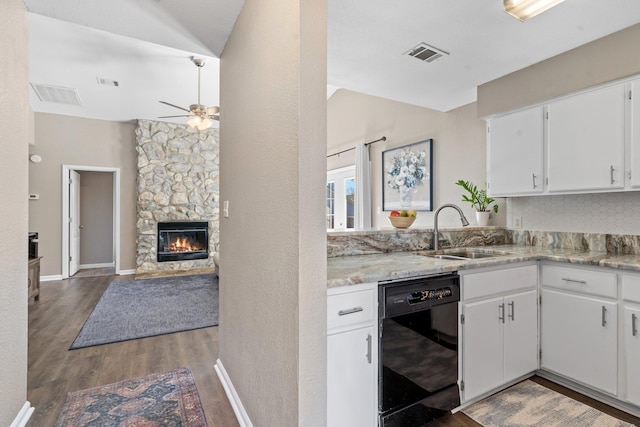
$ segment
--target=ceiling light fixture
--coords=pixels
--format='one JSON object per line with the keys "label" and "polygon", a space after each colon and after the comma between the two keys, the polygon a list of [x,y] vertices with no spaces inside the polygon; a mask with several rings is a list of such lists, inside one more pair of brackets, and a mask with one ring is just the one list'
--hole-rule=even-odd
{"label": "ceiling light fixture", "polygon": [[504,11],[523,22],[563,2],[565,0],[503,0]]}
{"label": "ceiling light fixture", "polygon": [[163,101],[159,102],[190,113],[185,115],[166,116],[158,117],[161,118],[189,117],[187,124],[191,127],[200,130],[205,130],[211,127],[214,119],[219,121],[219,106],[207,107],[200,103],[200,69],[205,66],[205,61],[200,58],[192,57],[191,60],[197,66],[198,74],[198,91],[197,104],[190,105],[188,109]]}

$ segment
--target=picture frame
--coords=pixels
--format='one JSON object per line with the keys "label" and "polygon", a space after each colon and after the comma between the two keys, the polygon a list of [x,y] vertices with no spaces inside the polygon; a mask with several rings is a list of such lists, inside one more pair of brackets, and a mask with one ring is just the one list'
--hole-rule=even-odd
{"label": "picture frame", "polygon": [[433,139],[427,139],[398,147],[382,151],[382,201],[383,211],[402,210],[433,211]]}

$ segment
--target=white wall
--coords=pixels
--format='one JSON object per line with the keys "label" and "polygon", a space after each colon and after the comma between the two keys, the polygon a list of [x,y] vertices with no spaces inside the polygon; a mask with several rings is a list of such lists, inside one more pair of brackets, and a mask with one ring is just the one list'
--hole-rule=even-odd
{"label": "white wall", "polygon": [[0,4],[0,14],[2,21],[0,28],[0,111],[0,144],[2,151],[0,158],[0,197],[2,204],[0,211],[0,234],[6,247],[11,248],[0,264],[0,426],[9,426],[19,412],[26,400],[27,376],[27,273],[28,163],[29,108],[28,103],[28,59],[27,55],[28,37],[27,18],[25,6],[21,0],[3,0]]}
{"label": "white wall", "polygon": [[326,173],[326,1],[276,0],[246,0],[221,58],[220,197],[230,202],[229,217],[220,219],[220,358],[254,426],[325,426],[326,421],[326,239],[324,212],[324,192]]}
{"label": "white wall", "polygon": [[[342,89],[336,92],[327,102],[328,144],[328,154],[353,146],[357,141],[368,142],[386,136],[387,141],[374,143],[370,148],[372,191],[372,228],[391,228],[387,218],[389,212],[380,212],[382,205],[382,151],[427,139],[433,138],[433,211],[444,203],[455,203],[463,209],[471,224],[475,224],[475,214],[469,203],[461,202],[463,190],[454,183],[459,179],[469,180],[482,187],[486,179],[485,122],[477,117],[477,104],[473,103],[450,111],[446,113]],[[440,215],[439,224],[445,227],[461,227],[459,216],[453,209],[444,209]],[[418,212],[418,218],[411,228],[431,228],[433,224],[433,212]],[[493,214],[492,225],[505,225],[506,220],[504,200],[500,199],[501,210],[498,215]]]}

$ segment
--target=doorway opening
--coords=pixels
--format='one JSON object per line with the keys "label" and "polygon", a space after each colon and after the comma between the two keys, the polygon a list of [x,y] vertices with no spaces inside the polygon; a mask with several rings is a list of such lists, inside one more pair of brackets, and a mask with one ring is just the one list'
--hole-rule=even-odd
{"label": "doorway opening", "polygon": [[[113,268],[115,274],[120,274],[120,168],[87,166],[63,165],[62,174],[62,278],[66,279],[72,276],[82,269],[89,269],[105,267]],[[82,188],[83,177],[91,185],[90,189]],[[89,262],[83,261],[81,250],[83,242],[87,250],[82,253]],[[81,196],[85,193],[85,204]],[[95,197],[103,197],[102,202]]]}

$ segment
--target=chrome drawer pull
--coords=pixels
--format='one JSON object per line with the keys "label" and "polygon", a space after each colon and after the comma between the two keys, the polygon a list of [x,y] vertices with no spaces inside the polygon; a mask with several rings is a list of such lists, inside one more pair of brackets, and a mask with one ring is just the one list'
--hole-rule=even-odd
{"label": "chrome drawer pull", "polygon": [[363,311],[363,308],[361,307],[355,307],[350,309],[340,310],[337,315],[342,316],[347,315]]}
{"label": "chrome drawer pull", "polygon": [[605,306],[602,306],[602,326],[605,327],[606,327],[607,322],[606,321],[606,311],[607,311]]}
{"label": "chrome drawer pull", "polygon": [[632,313],[632,336],[634,336],[634,337],[638,335],[638,331],[636,323],[637,319],[637,317],[636,315]]}
{"label": "chrome drawer pull", "polygon": [[501,315],[500,313],[499,316],[499,320],[503,322],[501,323],[505,323],[505,304],[500,304],[499,307]]}
{"label": "chrome drawer pull", "polygon": [[367,352],[366,357],[369,365],[370,364],[372,363],[372,338],[371,334],[367,334],[367,339],[366,337],[367,345]]}
{"label": "chrome drawer pull", "polygon": [[536,176],[534,172],[532,175],[533,185],[533,189],[536,189],[537,188],[536,181]]}
{"label": "chrome drawer pull", "polygon": [[583,284],[587,284],[587,281],[583,280],[580,280],[568,278],[562,278],[561,280],[569,282]]}
{"label": "chrome drawer pull", "polygon": [[514,320],[515,322],[515,302],[513,301],[509,303],[509,306],[511,306],[511,314],[509,316],[513,322]]}

